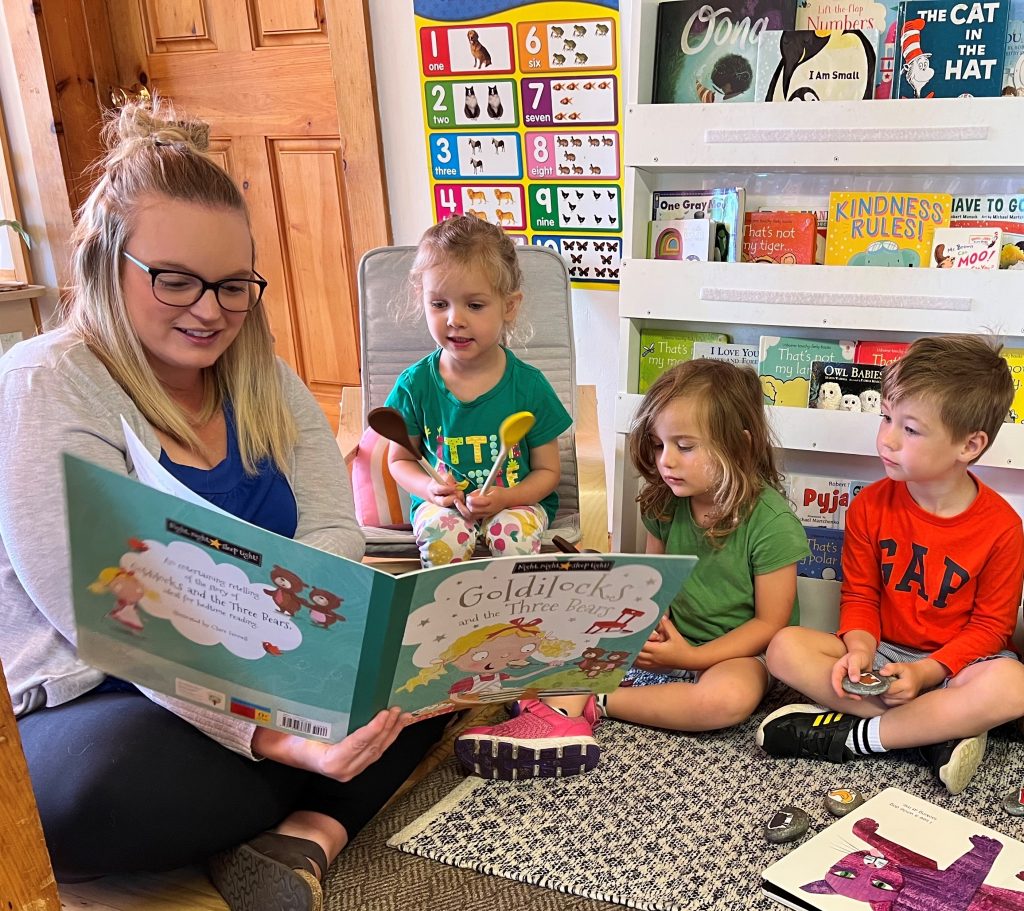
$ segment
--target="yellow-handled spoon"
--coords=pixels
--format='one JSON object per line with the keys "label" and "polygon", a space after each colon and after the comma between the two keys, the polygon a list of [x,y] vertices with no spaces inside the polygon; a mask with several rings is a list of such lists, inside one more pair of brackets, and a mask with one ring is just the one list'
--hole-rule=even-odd
{"label": "yellow-handled spoon", "polygon": [[499,428],[500,450],[491,470],[479,492],[481,496],[486,494],[496,478],[499,471],[507,459],[512,448],[523,439],[535,423],[535,417],[531,412],[523,411],[511,415],[503,420]]}

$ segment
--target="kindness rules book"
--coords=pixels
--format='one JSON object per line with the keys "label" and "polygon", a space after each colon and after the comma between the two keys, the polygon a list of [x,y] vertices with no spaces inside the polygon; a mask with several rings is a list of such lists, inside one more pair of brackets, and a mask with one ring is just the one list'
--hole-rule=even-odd
{"label": "kindness rules book", "polygon": [[459,707],[532,695],[614,690],[696,562],[693,557],[591,554],[503,558],[467,562],[397,576],[308,546],[65,455],[73,598],[81,659],[106,672],[220,713],[327,742],[336,742],[390,705],[426,717]]}
{"label": "kindness rules book", "polygon": [[949,224],[953,196],[949,194],[835,191],[830,194],[830,210],[826,242],[825,265],[898,267],[925,267],[931,254],[934,230]]}
{"label": "kindness rules book", "polygon": [[[932,909],[939,911],[987,911],[1024,909],[1024,883],[1018,874],[1024,867],[1024,843],[897,788],[888,788],[791,851],[761,874],[763,894],[788,907],[813,911]],[[1007,826],[1015,824],[1006,816]]]}

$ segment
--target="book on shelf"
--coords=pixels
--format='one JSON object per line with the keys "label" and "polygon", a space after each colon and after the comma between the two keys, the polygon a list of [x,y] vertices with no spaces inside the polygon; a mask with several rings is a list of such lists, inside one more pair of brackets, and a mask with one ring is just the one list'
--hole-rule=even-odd
{"label": "book on shelf", "polygon": [[816,215],[812,212],[772,211],[758,211],[746,213],[743,241],[743,261],[778,264],[814,264],[818,239]]}
{"label": "book on shelf", "polygon": [[809,408],[849,412],[864,412],[881,414],[881,380],[884,367],[854,362],[813,361],[811,371],[807,404]]}
{"label": "book on shelf", "polygon": [[949,223],[952,201],[951,194],[928,193],[834,191],[830,195],[830,209],[825,257],[826,265],[876,266],[887,267],[921,267],[925,265],[931,252],[932,234],[937,227],[946,227]]}
{"label": "book on shelf", "polygon": [[903,99],[927,98],[994,97],[1001,95],[1009,13],[1009,0],[975,0],[953,3],[948,0],[901,0],[898,11],[894,98]]}
{"label": "book on shelf", "polygon": [[879,32],[875,29],[856,29],[825,31],[796,29],[788,31],[764,30],[758,38],[758,53],[755,78],[755,100],[769,102],[807,101],[868,100],[874,97],[876,78],[876,66]]}
{"label": "book on shelf", "polygon": [[796,0],[724,0],[711,4],[699,0],[667,0],[658,5],[656,30],[652,98],[654,103],[702,103],[754,101],[754,71],[757,54],[757,37],[763,29],[793,29],[795,21]]}
{"label": "book on shelf", "polygon": [[803,195],[799,194],[752,194],[747,197],[750,209],[760,211],[812,212],[816,217],[817,240],[815,255],[815,263],[822,264],[824,260],[829,210],[829,200],[828,193]]}
{"label": "book on shelf", "polygon": [[1000,257],[1002,245],[1002,231],[998,228],[977,228],[952,227],[936,229],[933,236],[932,252],[929,264],[935,268],[990,270],[999,268]]}
{"label": "book on shelf", "polygon": [[759,365],[759,347],[754,345],[735,343],[703,342],[694,342],[692,356],[694,360],[703,358],[726,361],[737,366],[753,368],[756,372]]}
{"label": "book on shelf", "polygon": [[795,28],[817,31],[836,30],[875,30],[880,34],[877,49],[876,83],[874,97],[878,99],[889,99],[891,90],[895,53],[895,33],[898,8],[898,0],[887,0],[880,2],[857,0],[799,0],[796,13]]}
{"label": "book on shelf", "polygon": [[1011,1],[1010,18],[1007,29],[1007,35],[1004,59],[1004,69],[1001,94],[1005,96],[1024,96],[1024,17],[1024,3],[1020,4]]}
{"label": "book on shelf", "polygon": [[788,907],[810,911],[851,908],[906,909],[941,909],[945,911],[969,911],[973,909],[1024,908],[1024,883],[1018,875],[1024,866],[1024,843],[917,796],[895,788],[887,788],[806,841],[797,845],[762,873],[763,894]]}
{"label": "book on shelf", "polygon": [[909,342],[874,341],[858,341],[854,358],[856,363],[885,367],[897,360],[909,349]]}
{"label": "book on shelf", "polygon": [[797,518],[805,528],[815,528],[841,530],[845,527],[845,516],[851,501],[871,482],[842,477],[793,473],[785,476],[785,489]]}
{"label": "book on shelf", "polygon": [[949,227],[970,227],[999,228],[1002,232],[1000,262],[999,268],[1021,267],[1019,263],[1024,262],[1024,194],[989,194],[972,196],[958,195],[953,197]]}
{"label": "book on shelf", "polygon": [[761,336],[759,348],[759,374],[766,404],[773,405],[807,408],[812,365],[815,361],[852,362],[856,346],[855,341],[833,341],[773,336]]}
{"label": "book on shelf", "polygon": [[1024,423],[1024,348],[1010,348],[1004,347],[999,354],[1006,360],[1010,370],[1014,388],[1014,397],[1005,421],[1009,423]]}
{"label": "book on shelf", "polygon": [[805,527],[810,553],[797,564],[797,576],[801,577],[843,582],[842,564],[842,549],[845,532],[841,529]]}
{"label": "book on shelf", "polygon": [[700,342],[724,343],[730,341],[727,334],[712,332],[696,332],[650,328],[643,328],[641,332],[638,380],[638,392],[645,393],[662,373],[679,363],[691,360],[694,356],[694,343]]}
{"label": "book on shelf", "polygon": [[654,221],[649,222],[648,251],[648,258],[693,261],[715,261],[718,223],[711,218],[696,217]]}
{"label": "book on shelf", "polygon": [[692,568],[694,558],[604,554],[510,557],[458,563],[398,576],[279,536],[195,500],[189,501],[70,456],[64,458],[77,645],[82,660],[109,673],[228,716],[241,717],[278,730],[335,743],[384,708],[394,706],[424,717],[464,706],[542,693],[614,690]]}
{"label": "book on shelf", "polygon": [[652,194],[652,220],[659,221],[700,218],[712,220],[717,223],[715,242],[715,261],[739,262],[741,254],[742,232],[745,208],[745,189],[741,187],[703,189],[675,189],[655,190]]}

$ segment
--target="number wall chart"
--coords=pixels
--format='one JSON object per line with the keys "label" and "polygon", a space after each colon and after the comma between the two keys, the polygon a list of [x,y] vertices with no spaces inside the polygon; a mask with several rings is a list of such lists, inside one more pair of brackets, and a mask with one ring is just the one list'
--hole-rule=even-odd
{"label": "number wall chart", "polygon": [[617,285],[622,247],[622,175],[620,27],[619,0],[414,0],[434,218],[438,221],[455,214],[468,214],[502,226],[516,242],[544,245],[564,256],[574,286],[600,288]]}

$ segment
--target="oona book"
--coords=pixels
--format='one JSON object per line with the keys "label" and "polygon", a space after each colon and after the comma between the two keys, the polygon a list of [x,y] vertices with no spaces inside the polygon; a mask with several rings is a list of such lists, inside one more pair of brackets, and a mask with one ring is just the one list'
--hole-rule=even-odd
{"label": "oona book", "polygon": [[868,100],[874,96],[877,51],[879,32],[873,29],[853,29],[838,31],[817,31],[805,29],[788,31],[765,31],[760,35],[755,86],[755,101],[795,101]]}
{"label": "oona book", "polygon": [[652,95],[654,103],[754,101],[754,77],[759,34],[766,29],[792,29],[795,23],[796,0],[721,0],[712,4],[697,0],[673,0],[659,4]]}
{"label": "oona book", "polygon": [[763,894],[789,907],[813,911],[985,911],[1024,909],[1024,843],[897,788],[888,788],[786,855],[762,873]]}
{"label": "oona book", "polygon": [[69,456],[64,456],[73,597],[80,657],[109,673],[228,716],[244,718],[275,729],[334,743],[392,704],[424,717],[464,706],[531,695],[614,690],[691,571],[695,557],[592,554],[502,558],[458,563],[398,576],[305,545]]}

